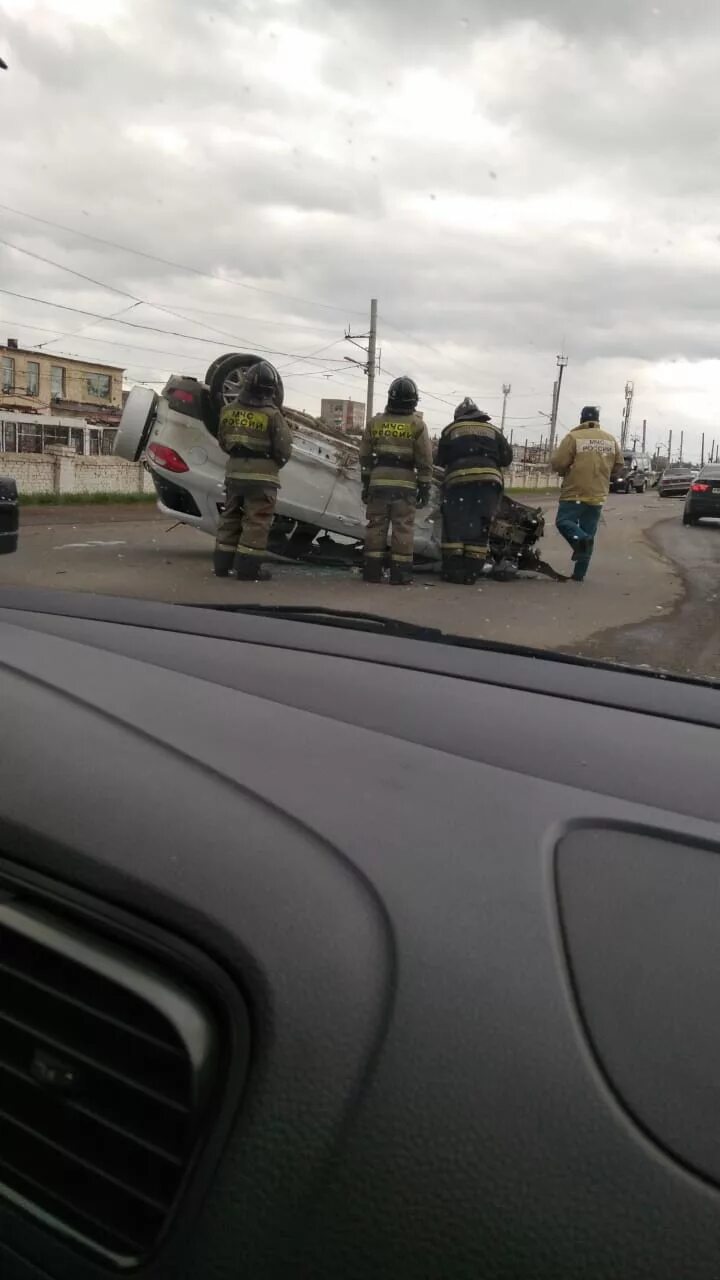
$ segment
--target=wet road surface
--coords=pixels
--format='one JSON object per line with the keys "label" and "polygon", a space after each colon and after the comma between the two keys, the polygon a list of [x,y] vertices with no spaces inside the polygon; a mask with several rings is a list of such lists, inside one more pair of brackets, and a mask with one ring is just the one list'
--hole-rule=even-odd
{"label": "wet road surface", "polygon": [[[676,541],[683,549],[696,542],[704,550],[720,542],[713,529],[683,529],[680,518],[683,504],[659,500],[656,494],[611,496],[605,508],[590,573],[584,585],[529,578],[505,584],[484,580],[471,588],[441,584],[438,575],[419,575],[408,589],[368,585],[345,569],[274,565],[272,582],[266,584],[214,579],[211,569],[212,541],[206,536],[158,515],[153,507],[24,508],[21,514],[20,550],[0,560],[0,583],[80,591],[190,603],[258,603],[315,606],[367,611],[464,635],[545,648],[559,648],[622,660],[655,663],[658,618],[668,620],[677,634],[675,609],[683,584],[666,554],[674,558]],[[570,570],[570,551],[553,528],[554,500],[539,499],[546,512],[546,533],[541,543],[543,557],[562,573]],[[704,663],[706,646],[696,645],[692,662]],[[643,623],[631,648],[629,627]]]}
{"label": "wet road surface", "polygon": [[720,680],[720,521],[707,520],[695,526],[682,526],[682,504],[678,503],[674,517],[654,525],[646,534],[651,545],[676,568],[682,580],[683,594],[671,612],[634,625],[609,629],[574,650],[585,655],[663,670],[677,674],[710,676]]}

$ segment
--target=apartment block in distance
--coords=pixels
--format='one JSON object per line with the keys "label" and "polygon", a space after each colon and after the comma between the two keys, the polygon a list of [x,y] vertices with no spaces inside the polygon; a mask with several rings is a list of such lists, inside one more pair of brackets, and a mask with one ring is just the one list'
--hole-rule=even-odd
{"label": "apartment block in distance", "polygon": [[120,367],[63,357],[36,350],[20,348],[16,339],[8,338],[6,345],[0,345],[0,413],[49,414],[70,418],[81,418],[94,423],[117,426],[122,411],[122,383],[124,370]]}
{"label": "apartment block in distance", "polygon": [[362,433],[365,420],[365,403],[349,400],[322,399],[320,417],[326,425],[338,431],[357,434]]}

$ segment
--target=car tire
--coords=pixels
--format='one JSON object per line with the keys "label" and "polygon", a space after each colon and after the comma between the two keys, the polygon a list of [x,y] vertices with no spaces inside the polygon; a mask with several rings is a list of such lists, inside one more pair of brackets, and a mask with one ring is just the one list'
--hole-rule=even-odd
{"label": "car tire", "polygon": [[[230,353],[214,362],[208,370],[207,382],[212,403],[219,411],[224,405],[234,403],[240,391],[244,372],[253,365],[264,359],[264,357],[251,354]],[[274,401],[278,408],[282,408],[284,397],[284,388],[280,374],[275,370],[278,388]]]}
{"label": "car tire", "polygon": [[150,388],[136,385],[130,392],[124,405],[117,434],[113,446],[113,455],[128,461],[138,462],[143,452],[155,421],[159,396]]}
{"label": "car tire", "polygon": [[683,526],[695,526],[698,522],[697,518],[691,515],[684,511],[683,516]]}
{"label": "car tire", "polygon": [[211,385],[214,375],[217,369],[225,360],[229,359],[231,354],[240,360],[242,357],[242,353],[230,353],[219,357],[212,362],[206,372],[204,381],[208,387]]}

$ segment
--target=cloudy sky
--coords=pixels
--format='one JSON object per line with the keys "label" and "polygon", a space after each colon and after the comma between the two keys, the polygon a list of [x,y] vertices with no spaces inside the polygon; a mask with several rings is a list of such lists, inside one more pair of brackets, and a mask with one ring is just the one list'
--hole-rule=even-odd
{"label": "cloudy sky", "polygon": [[451,405],[468,393],[498,415],[503,381],[513,384],[507,413],[516,439],[544,433],[558,351],[570,357],[559,420],[572,426],[583,402],[599,402],[607,425],[619,428],[625,381],[635,382],[634,426],[647,417],[649,444],[683,428],[689,441],[720,434],[720,11],[715,0],[608,0],[590,6],[571,0],[396,0],[392,14],[383,0],[21,0],[0,0],[0,53],[10,68],[1,74],[0,334],[52,350],[126,365],[128,382],[163,382],[169,371],[197,374],[224,350],[267,350],[285,376],[289,404],[317,412],[321,395],[364,397],[364,376],[343,359],[360,353],[343,340],[344,330],[365,331],[370,297],[380,300],[381,398],[390,376],[407,371],[418,380],[431,429],[444,426]]}

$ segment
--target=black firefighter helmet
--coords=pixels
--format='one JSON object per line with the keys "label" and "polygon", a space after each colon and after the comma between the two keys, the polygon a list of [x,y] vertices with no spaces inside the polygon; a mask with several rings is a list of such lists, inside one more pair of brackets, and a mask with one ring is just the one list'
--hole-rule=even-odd
{"label": "black firefighter helmet", "polygon": [[412,413],[416,409],[419,399],[419,395],[417,386],[413,379],[407,376],[401,376],[391,382],[388,392],[387,412]]}
{"label": "black firefighter helmet", "polygon": [[598,406],[584,406],[581,412],[580,419],[581,424],[600,421],[600,411]]}
{"label": "black firefighter helmet", "polygon": [[474,401],[470,397],[466,397],[456,408],[454,412],[454,421],[459,421],[468,418],[472,418],[477,421],[490,422],[490,415],[480,410]]}
{"label": "black firefighter helmet", "polygon": [[272,365],[265,361],[258,361],[247,369],[243,379],[243,393],[252,399],[263,400],[274,397],[277,391],[278,383],[277,375]]}

